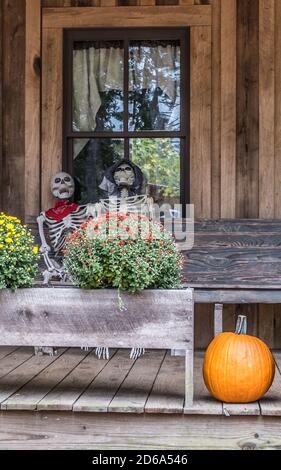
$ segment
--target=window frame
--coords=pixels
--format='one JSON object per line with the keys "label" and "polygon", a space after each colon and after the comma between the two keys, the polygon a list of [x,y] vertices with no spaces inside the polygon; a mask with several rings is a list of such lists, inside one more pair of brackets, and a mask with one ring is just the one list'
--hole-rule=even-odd
{"label": "window frame", "polygon": [[[145,28],[79,28],[65,29],[63,36],[63,134],[63,145],[62,166],[64,171],[73,173],[73,139],[78,138],[92,139],[97,138],[109,138],[124,139],[124,159],[129,155],[129,139],[134,138],[180,138],[180,202],[184,205],[190,203],[190,27],[147,27]],[[168,131],[146,130],[128,131],[129,113],[128,86],[129,82],[129,61],[128,50],[129,42],[135,40],[179,40],[181,53],[180,64],[181,69],[180,82],[180,131]],[[124,111],[125,116],[124,121],[125,125],[123,131],[89,131],[78,132],[72,130],[73,94],[73,47],[75,42],[96,41],[113,40],[124,41]]]}

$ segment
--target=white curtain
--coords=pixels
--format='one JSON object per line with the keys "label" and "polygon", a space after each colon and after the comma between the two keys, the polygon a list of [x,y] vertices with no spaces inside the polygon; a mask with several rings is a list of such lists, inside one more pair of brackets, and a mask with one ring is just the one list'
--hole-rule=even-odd
{"label": "white curtain", "polygon": [[[124,53],[123,49],[116,47],[88,47],[74,50],[73,61],[73,126],[75,131],[94,131],[96,127],[96,117],[102,102],[101,101],[100,93],[112,90],[123,90],[123,59]],[[179,98],[177,90],[179,89],[179,68],[174,64],[179,63],[180,46],[168,45],[166,46],[158,45],[154,47],[136,46],[130,48],[129,86],[131,90],[154,89],[159,88],[175,103]],[[88,141],[87,139],[75,139],[74,148],[74,158],[78,155]],[[174,112],[179,113],[179,106],[175,106]],[[171,116],[172,120],[176,116]]]}

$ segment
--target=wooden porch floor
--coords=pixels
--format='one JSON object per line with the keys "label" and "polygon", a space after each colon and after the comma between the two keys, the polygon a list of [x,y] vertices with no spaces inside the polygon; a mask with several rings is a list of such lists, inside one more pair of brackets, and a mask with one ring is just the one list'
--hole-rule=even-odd
{"label": "wooden porch floor", "polygon": [[57,356],[34,356],[32,348],[0,347],[0,402],[2,410],[30,410],[88,412],[149,413],[165,413],[217,415],[268,415],[281,416],[281,352],[274,352],[277,366],[274,384],[266,396],[259,402],[243,405],[221,403],[211,398],[204,385],[201,374],[203,353],[197,352],[195,356],[195,399],[193,409],[184,409],[184,358],[171,356],[169,351],[150,350],[135,362],[129,359],[129,350],[112,350],[109,361],[97,359],[93,350],[86,352],[77,348],[59,349]]}

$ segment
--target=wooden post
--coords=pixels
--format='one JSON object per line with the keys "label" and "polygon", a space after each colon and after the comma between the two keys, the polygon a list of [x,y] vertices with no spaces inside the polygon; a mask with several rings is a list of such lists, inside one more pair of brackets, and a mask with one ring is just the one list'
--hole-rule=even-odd
{"label": "wooden post", "polygon": [[216,336],[222,332],[223,330],[223,304],[217,303],[215,304],[214,313],[214,336]]}
{"label": "wooden post", "polygon": [[193,365],[194,359],[194,352],[193,348],[185,351],[185,408],[191,408],[193,405],[193,373],[194,363]]}

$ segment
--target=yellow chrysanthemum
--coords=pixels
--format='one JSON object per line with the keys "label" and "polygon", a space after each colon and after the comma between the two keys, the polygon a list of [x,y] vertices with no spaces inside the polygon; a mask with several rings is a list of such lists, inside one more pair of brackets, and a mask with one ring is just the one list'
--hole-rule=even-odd
{"label": "yellow chrysanthemum", "polygon": [[38,252],[38,247],[36,246],[32,248],[34,249],[32,250],[34,254],[37,254]]}
{"label": "yellow chrysanthemum", "polygon": [[12,223],[8,223],[6,226],[8,230],[13,230],[14,229],[14,225]]}
{"label": "yellow chrysanthemum", "polygon": [[4,247],[4,245],[2,244],[0,244],[0,249]]}
{"label": "yellow chrysanthemum", "polygon": [[7,243],[11,243],[14,241],[9,237],[5,239],[5,242]]}

